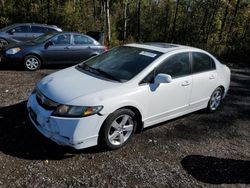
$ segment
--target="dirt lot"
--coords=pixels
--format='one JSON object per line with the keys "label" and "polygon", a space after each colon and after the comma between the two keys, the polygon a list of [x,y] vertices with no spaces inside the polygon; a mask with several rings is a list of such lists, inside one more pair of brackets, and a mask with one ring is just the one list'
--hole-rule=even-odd
{"label": "dirt lot", "polygon": [[243,70],[234,70],[232,76],[232,82],[230,91],[221,108],[215,114],[207,114],[201,111],[161,124],[135,135],[129,144],[124,148],[114,151],[106,151],[101,148],[96,147],[79,151],[57,145],[49,141],[39,134],[26,120],[26,101],[36,82],[42,77],[49,73],[56,71],[56,69],[45,69],[34,72],[30,72],[19,70],[11,70],[7,69],[0,71],[0,187],[102,187],[205,187],[250,187],[250,72]]}

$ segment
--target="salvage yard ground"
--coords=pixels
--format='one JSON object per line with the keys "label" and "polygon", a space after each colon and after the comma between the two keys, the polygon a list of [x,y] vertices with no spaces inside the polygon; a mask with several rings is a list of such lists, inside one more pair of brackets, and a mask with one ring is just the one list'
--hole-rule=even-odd
{"label": "salvage yard ground", "polygon": [[201,111],[161,124],[135,135],[127,146],[115,151],[106,151],[101,148],[95,147],[79,151],[57,145],[46,139],[35,130],[27,120],[26,109],[26,104],[29,93],[33,90],[36,82],[44,76],[57,70],[53,68],[31,72],[6,68],[1,68],[0,75],[0,187],[102,187],[112,186],[117,187],[216,187],[250,187],[250,71],[242,70],[233,70],[230,90],[220,109],[212,114],[207,114]]}

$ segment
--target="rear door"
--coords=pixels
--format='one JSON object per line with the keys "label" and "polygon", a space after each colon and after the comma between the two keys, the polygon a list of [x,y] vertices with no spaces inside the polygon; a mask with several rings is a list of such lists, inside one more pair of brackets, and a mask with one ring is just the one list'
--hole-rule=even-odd
{"label": "rear door", "polygon": [[217,76],[216,67],[214,62],[212,58],[208,55],[204,53],[200,52],[192,52],[192,66],[193,80],[193,84],[192,93],[190,99],[190,106],[191,108],[195,108],[206,107],[212,93],[216,88],[217,86]]}
{"label": "rear door", "polygon": [[88,37],[83,35],[77,34],[73,34],[73,36],[72,57],[73,62],[79,62],[79,63],[89,58],[94,54],[92,53],[96,50],[95,48],[94,41]]}

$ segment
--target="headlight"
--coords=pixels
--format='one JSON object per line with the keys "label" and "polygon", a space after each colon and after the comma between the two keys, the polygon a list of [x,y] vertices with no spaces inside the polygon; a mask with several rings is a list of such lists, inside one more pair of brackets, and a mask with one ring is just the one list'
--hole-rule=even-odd
{"label": "headlight", "polygon": [[54,116],[71,117],[83,117],[92,115],[96,114],[102,110],[103,106],[94,106],[90,107],[84,106],[79,106],[63,105],[59,105],[56,110],[51,114]]}
{"label": "headlight", "polygon": [[20,48],[12,48],[8,50],[7,49],[6,54],[12,55],[17,53],[22,49]]}

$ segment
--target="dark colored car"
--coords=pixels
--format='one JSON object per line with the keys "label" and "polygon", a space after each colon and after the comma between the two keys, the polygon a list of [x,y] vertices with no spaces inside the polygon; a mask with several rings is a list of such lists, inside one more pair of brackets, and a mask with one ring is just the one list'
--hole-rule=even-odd
{"label": "dark colored car", "polygon": [[80,33],[64,32],[59,33],[55,33],[45,34],[31,41],[13,44],[10,44],[2,48],[0,52],[0,62],[5,64],[8,63],[15,63],[24,65],[25,68],[29,70],[36,70],[40,68],[44,64],[76,64],[81,62],[89,58],[100,54],[107,50],[106,46],[101,45],[96,41],[92,38],[86,35]]}
{"label": "dark colored car", "polygon": [[24,23],[20,24],[14,24],[1,29],[0,30],[0,49],[1,47],[14,42],[22,41],[26,41],[31,40],[43,34],[48,33],[57,32],[61,32],[62,30],[56,26],[43,24],[27,23]]}

